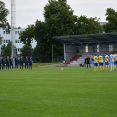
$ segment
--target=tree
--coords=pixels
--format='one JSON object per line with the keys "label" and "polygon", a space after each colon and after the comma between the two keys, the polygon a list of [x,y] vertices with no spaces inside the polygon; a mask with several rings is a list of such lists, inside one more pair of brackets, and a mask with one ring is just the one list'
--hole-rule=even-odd
{"label": "tree", "polygon": [[[12,54],[11,53],[12,42],[11,41],[8,42],[7,46],[3,46],[2,48],[3,48],[3,52],[2,53],[4,56],[11,56]],[[14,54],[17,54],[16,47],[15,46],[13,47]],[[4,48],[3,47],[4,47]]]}
{"label": "tree", "polygon": [[117,11],[115,11],[115,10],[111,8],[107,8],[105,16],[106,16],[106,21],[108,21],[108,23],[104,25],[104,29],[106,33],[109,32],[117,32]]}
{"label": "tree", "polygon": [[40,62],[39,57],[39,53],[38,49],[39,51],[38,46],[36,46],[33,50],[33,55],[32,53],[33,59],[33,61],[36,62]]}
{"label": "tree", "polygon": [[44,12],[45,22],[47,22],[49,29],[49,33],[50,31],[51,36],[68,35],[72,34],[72,31],[74,30],[72,30],[74,26],[73,24],[76,22],[77,16],[76,16],[72,13],[74,12],[70,6],[68,5],[66,0],[57,0],[59,1],[53,0],[49,0],[49,2],[44,8]]}
{"label": "tree", "polygon": [[3,55],[6,56],[11,56],[11,50],[12,42],[10,42],[12,41],[8,42],[7,46],[5,47]]}
{"label": "tree", "polygon": [[[61,36],[73,34],[72,33],[74,26],[75,21],[76,23],[77,16],[76,16],[72,13],[74,12],[69,5],[68,5],[66,0],[59,0],[57,1],[53,0],[49,0],[49,2],[44,8],[44,13],[45,21],[47,28],[46,27],[47,32],[46,34],[47,46],[49,46],[48,53],[48,57],[49,55],[52,59],[51,55],[52,57],[52,44],[54,48],[53,50],[54,58],[55,59],[56,59],[62,55],[63,55],[63,44],[57,41],[52,39],[53,36]],[[47,51],[47,49],[44,50]]]}
{"label": "tree", "polygon": [[18,29],[22,29],[19,25]]}
{"label": "tree", "polygon": [[48,62],[46,61],[50,62],[51,60],[51,54],[50,56],[51,51],[50,53],[51,43],[48,36],[49,36],[47,28],[47,23],[43,22],[37,20],[35,23],[35,30],[34,31],[35,39],[37,42],[36,50],[34,51],[38,51],[35,53],[39,53],[37,55],[39,58],[39,62]]}
{"label": "tree", "polygon": [[0,34],[0,46],[2,43],[2,38],[3,38]]}
{"label": "tree", "polygon": [[34,37],[34,27],[35,29],[34,25],[28,25],[28,27],[24,30],[26,31],[22,31],[20,34],[19,39],[21,39],[21,41],[25,44],[30,45],[32,40]]}
{"label": "tree", "polygon": [[1,1],[0,2],[0,27],[6,28],[7,20],[6,18],[9,13],[9,11],[10,10],[6,9],[5,3]]}
{"label": "tree", "polygon": [[28,56],[32,56],[33,50],[31,46],[29,45],[24,45],[22,49],[21,50],[21,55],[25,57]]}
{"label": "tree", "polygon": [[94,18],[90,17],[92,18],[88,18],[85,16],[81,16],[77,18],[77,20],[74,25],[74,29],[73,33],[74,35],[89,34],[101,33],[102,31],[102,27],[100,26],[99,19],[95,18],[97,17]]}
{"label": "tree", "polygon": [[4,43],[1,47],[1,55],[4,55],[4,51],[6,47],[6,45]]}

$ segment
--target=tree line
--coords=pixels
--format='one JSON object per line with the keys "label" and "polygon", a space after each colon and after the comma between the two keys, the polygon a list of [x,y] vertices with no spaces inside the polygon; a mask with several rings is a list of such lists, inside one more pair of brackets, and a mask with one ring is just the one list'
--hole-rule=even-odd
{"label": "tree line", "polygon": [[99,20],[101,19],[96,17],[87,18],[87,16],[81,15],[83,16],[78,16],[74,15],[74,12],[72,8],[67,4],[67,0],[57,0],[59,1],[53,0],[48,0],[48,3],[45,5],[43,14],[44,16],[44,21],[36,20],[34,24],[35,25],[28,25],[28,26],[24,31],[20,33],[20,38],[23,43],[28,47],[31,47],[31,43],[32,39],[35,39],[37,43],[37,44],[32,53],[31,53],[33,56],[33,58],[40,62],[51,62],[52,60],[52,48],[53,50],[53,57],[54,61],[58,61],[62,59],[63,59],[63,43],[57,41],[51,38],[54,36],[60,36],[73,35],[92,34],[101,33],[106,32],[104,33],[111,32],[117,32],[117,12],[113,9],[108,7],[105,14],[107,23],[105,25],[101,26]]}

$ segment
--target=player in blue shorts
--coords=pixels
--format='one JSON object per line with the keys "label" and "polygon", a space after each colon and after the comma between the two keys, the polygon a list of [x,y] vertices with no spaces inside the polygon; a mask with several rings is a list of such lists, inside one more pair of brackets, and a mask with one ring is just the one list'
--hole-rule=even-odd
{"label": "player in blue shorts", "polygon": [[104,63],[103,58],[103,57],[100,53],[99,58],[99,62],[100,70],[104,70],[103,61]]}
{"label": "player in blue shorts", "polygon": [[94,66],[94,71],[96,71],[97,70],[98,72],[98,56],[96,55],[93,56]]}
{"label": "player in blue shorts", "polygon": [[117,67],[117,54],[114,54],[114,68],[116,71]]}
{"label": "player in blue shorts", "polygon": [[105,53],[105,69],[108,70],[109,68],[109,57],[107,53]]}

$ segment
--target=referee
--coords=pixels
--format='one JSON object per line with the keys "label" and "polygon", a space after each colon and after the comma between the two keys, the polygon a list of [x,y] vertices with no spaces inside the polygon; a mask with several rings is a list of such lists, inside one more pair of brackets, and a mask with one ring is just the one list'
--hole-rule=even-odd
{"label": "referee", "polygon": [[91,69],[90,62],[90,57],[87,57],[85,61],[86,61],[86,67],[89,68],[90,67]]}

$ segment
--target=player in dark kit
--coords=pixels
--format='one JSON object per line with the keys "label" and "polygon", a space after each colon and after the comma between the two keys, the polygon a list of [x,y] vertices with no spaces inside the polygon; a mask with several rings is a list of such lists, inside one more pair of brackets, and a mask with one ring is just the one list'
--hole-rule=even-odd
{"label": "player in dark kit", "polygon": [[90,57],[88,57],[87,56],[86,61],[87,68],[90,67],[91,69],[90,62]]}
{"label": "player in dark kit", "polygon": [[23,61],[23,56],[21,56],[20,61],[20,70],[22,68],[23,70],[23,65],[24,59]]}
{"label": "player in dark kit", "polygon": [[28,69],[28,62],[29,64],[28,56],[26,56],[25,63],[25,69]]}
{"label": "player in dark kit", "polygon": [[4,70],[5,66],[5,61],[4,57],[1,57],[2,61],[2,70]]}
{"label": "player in dark kit", "polygon": [[10,69],[13,69],[13,60],[12,55],[9,60],[10,60]]}
{"label": "player in dark kit", "polygon": [[15,69],[18,69],[18,56],[16,56],[15,59]]}
{"label": "player in dark kit", "polygon": [[2,70],[2,58],[0,56],[0,70]]}
{"label": "player in dark kit", "polygon": [[32,57],[30,57],[29,60],[29,69],[33,70],[32,69]]}
{"label": "player in dark kit", "polygon": [[9,69],[10,65],[10,61],[9,56],[7,56],[6,61],[6,69],[10,70]]}

